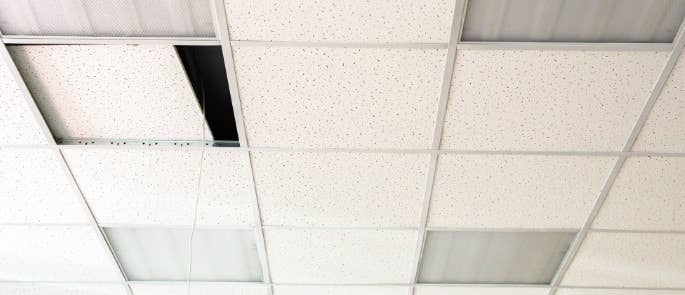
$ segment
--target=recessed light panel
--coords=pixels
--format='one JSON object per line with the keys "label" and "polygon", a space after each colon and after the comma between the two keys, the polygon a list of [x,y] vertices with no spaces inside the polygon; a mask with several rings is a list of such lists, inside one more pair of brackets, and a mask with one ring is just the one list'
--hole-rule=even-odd
{"label": "recessed light panel", "polygon": [[[108,238],[129,280],[136,281],[183,281],[187,279],[189,260],[189,252],[191,229],[187,228],[134,228],[114,227],[105,229]],[[256,248],[256,243],[251,230],[197,229],[193,237],[192,280],[199,281],[262,281],[262,272]]]}
{"label": "recessed light panel", "polygon": [[462,40],[467,41],[560,42],[612,42],[625,43],[632,42],[651,43],[671,43],[685,15],[685,0],[607,0],[603,1],[591,0],[471,0],[468,4]]}
{"label": "recessed light panel", "polygon": [[430,231],[427,236],[418,279],[419,283],[431,283],[496,284],[549,284],[575,236],[575,232],[468,232]]}
{"label": "recessed light panel", "polygon": [[209,37],[214,35],[209,1],[181,0],[64,0],[56,1],[34,0],[0,0],[0,30],[7,35],[81,36],[108,36],[115,37],[138,36],[149,36]]}

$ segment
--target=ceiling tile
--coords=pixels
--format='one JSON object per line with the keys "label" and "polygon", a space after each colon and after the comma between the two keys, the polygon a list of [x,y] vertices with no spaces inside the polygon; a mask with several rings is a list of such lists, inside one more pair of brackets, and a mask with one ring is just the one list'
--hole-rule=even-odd
{"label": "ceiling tile", "polygon": [[3,280],[14,281],[83,281],[116,282],[120,280],[120,275],[112,257],[105,245],[101,243],[94,228],[89,226],[0,226],[0,259],[0,276]]}
{"label": "ceiling tile", "polygon": [[59,163],[60,159],[57,151],[48,149],[28,149],[0,148],[0,189],[0,223],[13,223],[17,224],[30,223],[89,223],[89,219],[79,199],[80,197],[68,179],[66,173]]}
{"label": "ceiling tile", "polygon": [[318,48],[258,47],[234,47],[237,74],[248,139],[251,146],[362,148],[428,148],[431,144],[445,60],[445,49],[357,48]]}
{"label": "ceiling tile", "polygon": [[387,1],[381,0],[359,1],[336,1],[332,0],[312,1],[301,0],[291,1],[263,0],[241,0],[237,1],[225,1],[230,33],[233,40],[303,41],[368,42],[448,42],[455,2],[454,0],[405,0]]}
{"label": "ceiling tile", "polygon": [[443,154],[439,156],[429,215],[429,226],[472,228],[581,228],[596,200],[607,177],[616,159],[603,157],[551,156],[519,155],[467,155]]}
{"label": "ceiling tile", "polygon": [[[267,295],[267,291],[265,287],[261,285],[252,284],[228,283],[191,283],[190,288],[191,294],[198,295]],[[130,283],[130,285],[134,295],[188,295],[188,288],[187,284],[183,282],[175,283],[135,283]]]}
{"label": "ceiling tile", "polygon": [[409,230],[339,230],[319,229],[303,230],[267,229],[265,233],[266,244],[272,280],[276,283],[351,283],[361,284],[370,283],[374,284],[391,283],[409,283],[411,270],[414,260],[417,232]]}
{"label": "ceiling tile", "polygon": [[0,136],[3,144],[43,144],[47,143],[32,113],[29,108],[25,98],[19,89],[8,67],[4,61],[0,61],[0,99],[3,103],[0,106]]}
{"label": "ceiling tile", "polygon": [[634,145],[633,150],[644,151],[677,152],[685,152],[685,58],[681,56],[674,69],[666,83]]}
{"label": "ceiling tile", "polygon": [[202,139],[202,117],[200,109],[180,61],[173,47],[145,45],[134,46],[120,45],[78,45],[54,46],[12,46],[8,47],[55,137],[60,138],[187,139]]}
{"label": "ceiling tile", "polygon": [[615,289],[562,289],[557,290],[557,295],[682,295],[684,291],[678,290],[647,290]]}
{"label": "ceiling tile", "polygon": [[[64,154],[76,178],[98,221],[102,224],[188,225],[192,225],[194,201],[197,191],[201,150],[197,149],[99,149],[65,148]],[[203,177],[198,208],[197,225],[253,225],[256,219],[253,215],[253,196],[250,192],[249,175],[249,159],[246,152],[231,151],[224,149],[206,149],[203,167]]]}
{"label": "ceiling tile", "polygon": [[567,272],[562,282],[562,286],[600,286],[623,287],[665,288],[685,288],[685,234],[621,233],[591,232],[587,237]]}
{"label": "ceiling tile", "polygon": [[426,175],[430,157],[426,154],[395,154],[304,152],[291,153],[271,152],[252,152],[253,165],[262,218],[265,225],[314,226],[395,226],[418,227],[425,190]]}
{"label": "ceiling tile", "polygon": [[282,285],[276,285],[274,288],[274,295],[353,295],[388,295],[409,294],[409,286],[304,286]]}
{"label": "ceiling tile", "polygon": [[541,287],[491,287],[487,286],[473,287],[463,287],[441,286],[417,286],[415,295],[545,295],[549,293],[549,288]]}
{"label": "ceiling tile", "polygon": [[656,80],[664,65],[668,52],[637,51],[610,51],[468,50],[459,50],[447,110],[442,144],[442,148],[472,150],[564,150],[619,151],[627,139]]}
{"label": "ceiling tile", "polygon": [[633,157],[627,159],[592,227],[599,228],[637,230],[685,230],[685,158],[655,157]]}
{"label": "ceiling tile", "polygon": [[123,284],[107,284],[93,283],[85,284],[63,283],[48,284],[38,283],[0,283],[0,293],[4,294],[21,295],[128,295]]}

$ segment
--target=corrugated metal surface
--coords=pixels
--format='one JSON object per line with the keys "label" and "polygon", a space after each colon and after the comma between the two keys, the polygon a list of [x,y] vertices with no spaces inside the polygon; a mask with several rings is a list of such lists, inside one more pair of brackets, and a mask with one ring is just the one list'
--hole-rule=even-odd
{"label": "corrugated metal surface", "polygon": [[462,40],[467,41],[560,42],[615,42],[620,43],[645,42],[668,43],[672,41],[685,15],[685,0],[469,0]]}
{"label": "corrugated metal surface", "polygon": [[419,277],[419,283],[450,283],[547,284],[552,280],[553,276],[576,234],[572,232],[466,232],[432,231],[428,234],[420,268]]}
{"label": "corrugated metal surface", "polygon": [[152,37],[172,36],[177,37],[203,37],[214,36],[211,13],[208,1],[182,0],[0,0],[0,30],[5,35],[78,36],[137,37],[147,36]]}

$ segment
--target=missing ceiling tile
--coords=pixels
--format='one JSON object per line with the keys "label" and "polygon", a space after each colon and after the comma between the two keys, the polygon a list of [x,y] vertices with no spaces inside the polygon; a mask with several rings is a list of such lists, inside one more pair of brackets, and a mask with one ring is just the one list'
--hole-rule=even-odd
{"label": "missing ceiling tile", "polygon": [[183,65],[187,75],[192,85],[200,106],[204,108],[206,121],[210,129],[215,140],[228,141],[238,141],[238,137],[231,99],[221,47],[219,46],[175,46]]}
{"label": "missing ceiling tile", "polygon": [[422,283],[465,284],[549,284],[576,234],[575,232],[473,232],[429,231],[427,235],[426,242],[422,258],[418,281]]}

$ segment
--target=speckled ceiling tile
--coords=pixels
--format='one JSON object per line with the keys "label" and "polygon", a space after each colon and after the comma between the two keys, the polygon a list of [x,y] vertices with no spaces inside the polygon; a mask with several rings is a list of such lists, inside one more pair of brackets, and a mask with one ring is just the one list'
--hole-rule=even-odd
{"label": "speckled ceiling tile", "polygon": [[312,226],[396,226],[419,227],[421,208],[425,192],[425,181],[430,156],[426,154],[392,154],[305,152],[291,153],[269,152],[252,152],[255,182],[259,198],[264,225]]}
{"label": "speckled ceiling tile", "polygon": [[678,230],[685,231],[685,158],[665,157],[633,157],[627,159],[592,227],[599,228],[637,230]]}
{"label": "speckled ceiling tile", "polygon": [[[104,149],[92,149],[88,150],[67,148],[63,152],[75,176],[98,221],[105,224],[188,225],[192,224],[194,200],[198,182],[200,151],[187,149],[182,150]],[[252,196],[249,192],[249,163],[247,153],[215,149],[205,150],[204,168],[201,192],[198,208],[198,225],[253,225],[255,221],[252,204]]]}
{"label": "speckled ceiling tile", "polygon": [[232,40],[311,41],[383,42],[448,42],[455,0],[353,0],[345,1],[323,0],[296,0],[288,1],[266,0],[239,0],[225,2],[230,32]]}
{"label": "speckled ceiling tile", "polygon": [[507,287],[485,286],[474,287],[426,286],[417,286],[415,294],[418,295],[453,295],[457,294],[462,295],[545,295],[549,293],[549,288],[541,287],[537,288],[531,287]]}
{"label": "speckled ceiling tile", "polygon": [[681,152],[685,152],[685,57],[681,56],[658,99],[634,145],[633,150],[640,151]]}
{"label": "speckled ceiling tile", "polygon": [[466,155],[444,154],[439,156],[429,215],[428,226],[436,226],[473,228],[581,228],[588,216],[614,163],[615,158],[597,157],[590,157],[515,155]]}
{"label": "speckled ceiling tile", "polygon": [[355,283],[359,284],[370,283],[376,284],[391,283],[409,283],[417,236],[417,232],[409,230],[344,230],[314,229],[306,230],[266,229],[265,234],[266,244],[272,279],[276,283]]}
{"label": "speckled ceiling tile", "polygon": [[51,284],[39,283],[0,283],[0,293],[4,294],[21,295],[128,295],[123,284],[111,284],[89,283],[84,284],[70,283],[55,283]]}
{"label": "speckled ceiling tile", "polygon": [[248,138],[250,146],[380,148],[428,148],[431,144],[446,51],[437,49],[339,48],[235,47],[236,68]]}
{"label": "speckled ceiling tile", "polygon": [[274,288],[274,295],[302,295],[306,294],[327,295],[348,295],[352,294],[357,295],[386,295],[409,294],[409,286],[305,286],[283,285],[276,285]]}
{"label": "speckled ceiling tile", "polygon": [[0,226],[0,256],[0,277],[7,281],[79,281],[116,282],[120,280],[118,270],[106,247],[98,241],[96,230],[90,226],[63,226]]}
{"label": "speckled ceiling tile", "polygon": [[581,248],[562,281],[562,286],[601,286],[624,287],[664,288],[685,288],[685,235],[681,234],[629,233],[619,233],[591,232],[585,240]]}
{"label": "speckled ceiling tile", "polygon": [[684,291],[676,290],[644,290],[636,289],[634,290],[618,288],[614,289],[584,289],[586,288],[578,289],[562,289],[564,288],[558,290],[556,294],[561,295],[682,295]]}
{"label": "speckled ceiling tile", "polygon": [[0,102],[0,132],[1,144],[46,144],[47,142],[33,116],[26,102],[26,98],[22,94],[4,61],[0,61]]}
{"label": "speckled ceiling tile", "polygon": [[459,50],[447,110],[442,143],[442,148],[474,150],[553,150],[620,151],[631,131],[667,58],[668,52],[635,51],[549,51],[527,50]]}
{"label": "speckled ceiling tile", "polygon": [[66,173],[59,164],[60,159],[57,155],[57,151],[45,149],[26,149],[0,148],[0,189],[0,223],[13,223],[17,224],[28,223],[89,223],[85,210],[80,203],[78,192],[72,186]]}
{"label": "speckled ceiling tile", "polygon": [[[172,46],[86,45],[54,46],[9,46],[10,50],[32,93],[54,135],[58,138],[71,138],[174,139],[202,139],[202,117],[200,109],[180,61]],[[207,132],[210,139],[211,133]]]}
{"label": "speckled ceiling tile", "polygon": [[[234,282],[225,284],[215,282],[211,283],[191,283],[190,288],[190,294],[215,295],[267,295],[267,291],[265,286],[253,285],[242,285]],[[143,282],[129,283],[135,295],[188,295],[188,290],[186,282],[178,282],[156,283],[153,284]]]}

